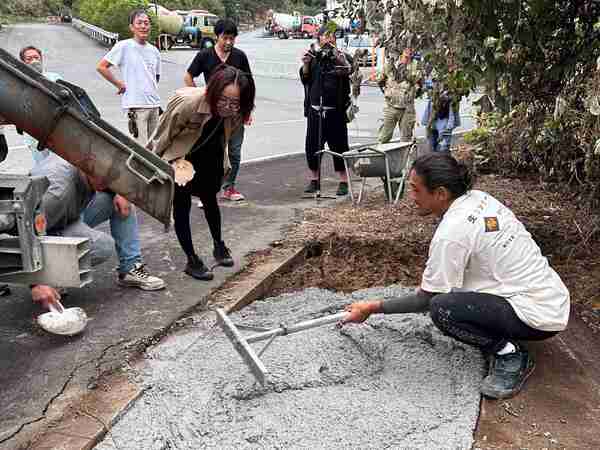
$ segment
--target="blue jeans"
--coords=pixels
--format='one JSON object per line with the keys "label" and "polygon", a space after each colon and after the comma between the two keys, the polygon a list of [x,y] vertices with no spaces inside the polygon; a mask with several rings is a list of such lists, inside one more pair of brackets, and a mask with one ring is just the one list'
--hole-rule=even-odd
{"label": "blue jeans", "polygon": [[244,126],[242,125],[232,136],[231,134],[228,144],[229,159],[231,168],[223,185],[223,189],[226,189],[235,185],[236,179],[239,171],[241,160],[241,149],[244,138]]}
{"label": "blue jeans", "polygon": [[[91,244],[91,251],[92,265],[97,265],[105,261],[112,256],[115,248],[119,259],[118,272],[125,273],[130,271],[136,263],[141,262],[141,251],[136,211],[132,204],[128,217],[122,217],[115,209],[113,203],[113,195],[103,192],[97,192],[81,214],[81,219],[71,224],[56,234],[71,237],[85,237],[89,239]],[[108,220],[110,220],[111,235],[94,228]]]}
{"label": "blue jeans", "polygon": [[452,134],[444,133],[440,134],[438,130],[434,128],[430,133],[428,137],[432,152],[446,152],[450,151],[451,142],[452,138]]}

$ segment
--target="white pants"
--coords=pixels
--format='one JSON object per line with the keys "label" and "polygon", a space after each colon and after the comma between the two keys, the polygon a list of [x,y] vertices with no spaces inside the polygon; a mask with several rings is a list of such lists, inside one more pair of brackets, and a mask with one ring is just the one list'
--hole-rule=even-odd
{"label": "white pants", "polygon": [[140,145],[144,146],[148,143],[149,138],[154,131],[158,123],[159,117],[159,107],[154,107],[152,108],[130,108],[127,112],[135,112],[136,116],[136,121],[138,132],[138,136],[136,140]]}

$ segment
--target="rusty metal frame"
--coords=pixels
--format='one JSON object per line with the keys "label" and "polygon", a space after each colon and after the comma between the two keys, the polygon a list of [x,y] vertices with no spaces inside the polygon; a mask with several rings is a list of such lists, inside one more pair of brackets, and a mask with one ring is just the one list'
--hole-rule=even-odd
{"label": "rusty metal frame", "polygon": [[[6,51],[0,48],[0,116],[40,141],[41,146],[47,145],[52,151],[92,176],[105,179],[110,190],[122,195],[168,227],[171,222],[172,203],[174,192],[174,175],[172,166],[93,113],[93,104],[83,90],[67,83],[59,84],[46,79],[43,75],[19,61]],[[91,108],[84,103],[92,104]]]}

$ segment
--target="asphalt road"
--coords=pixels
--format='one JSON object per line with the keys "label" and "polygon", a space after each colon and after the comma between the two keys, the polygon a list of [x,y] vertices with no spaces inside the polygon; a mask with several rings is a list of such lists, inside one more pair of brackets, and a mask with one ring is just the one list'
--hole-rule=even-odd
{"label": "asphalt road", "polygon": [[[257,96],[253,125],[247,128],[243,150],[242,160],[246,161],[286,154],[304,152],[305,120],[303,116],[303,90],[297,75],[301,56],[311,41],[304,40],[264,38],[259,31],[239,35],[237,45],[248,54],[252,69],[256,76]],[[97,106],[104,119],[127,133],[127,123],[114,88],[99,75],[95,69],[97,63],[108,50],[67,25],[27,24],[8,28],[0,34],[0,46],[16,54],[24,45],[34,45],[44,51],[46,70],[61,74],[65,79],[85,89]],[[360,109],[357,119],[349,125],[350,142],[369,142],[375,140],[383,108],[383,96],[377,87],[364,86],[358,101]],[[197,51],[187,48],[178,48],[162,54],[163,70],[160,85],[160,93],[165,105],[172,92],[183,85],[183,75]],[[29,155],[11,154],[7,161],[0,166],[0,171],[25,171],[29,169]],[[471,124],[469,102],[464,100],[461,112],[463,116],[463,128],[469,128]],[[9,146],[16,147],[22,145],[22,138],[9,129]],[[421,116],[425,103],[423,99],[416,102],[417,118]],[[415,133],[422,137],[425,131],[418,125]]]}

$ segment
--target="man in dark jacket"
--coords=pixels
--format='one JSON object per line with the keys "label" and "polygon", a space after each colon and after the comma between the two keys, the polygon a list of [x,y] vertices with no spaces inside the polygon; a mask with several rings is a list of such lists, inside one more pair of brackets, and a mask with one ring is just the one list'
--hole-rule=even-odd
{"label": "man in dark jacket", "polygon": [[[308,51],[302,58],[303,65],[300,70],[300,77],[305,89],[304,113],[307,118],[307,131],[305,148],[308,166],[310,171],[310,180],[305,190],[306,193],[314,193],[320,190],[319,181],[319,156],[315,154],[322,149],[327,142],[330,151],[341,154],[349,150],[346,110],[350,104],[350,81],[351,65],[345,55],[336,48],[335,28],[325,25],[319,31],[319,39],[320,49],[316,51]],[[348,195],[348,181],[345,171],[342,157],[334,157],[334,168],[340,178],[337,195]]]}

